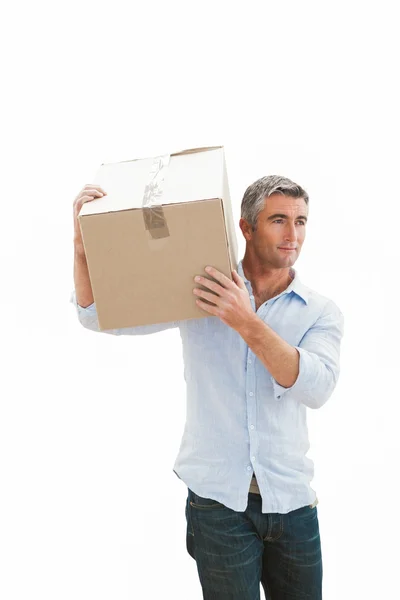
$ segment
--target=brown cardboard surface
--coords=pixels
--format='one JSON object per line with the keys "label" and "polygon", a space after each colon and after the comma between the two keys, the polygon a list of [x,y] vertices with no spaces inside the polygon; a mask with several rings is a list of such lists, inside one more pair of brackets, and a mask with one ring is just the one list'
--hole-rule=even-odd
{"label": "brown cardboard surface", "polygon": [[[106,165],[108,185],[101,183],[105,171],[100,169],[95,183],[100,183],[108,193],[106,197],[84,204],[79,217],[99,324],[101,330],[206,317],[206,313],[197,307],[192,290],[196,286],[193,276],[204,273],[205,266],[212,265],[231,278],[231,269],[237,267],[236,246],[224,157],[223,148],[192,150],[187,154],[171,155],[171,168],[165,177],[167,204],[162,195],[162,213],[168,228],[168,236],[156,238],[146,227],[146,213],[140,206],[139,190],[146,185],[146,176],[152,161],[135,161],[134,171],[121,171],[120,163]],[[217,192],[215,196],[202,198],[201,193]],[[187,195],[188,201],[175,202]],[[140,179],[140,185],[134,178],[137,174]],[[203,181],[208,175],[210,181]]]}

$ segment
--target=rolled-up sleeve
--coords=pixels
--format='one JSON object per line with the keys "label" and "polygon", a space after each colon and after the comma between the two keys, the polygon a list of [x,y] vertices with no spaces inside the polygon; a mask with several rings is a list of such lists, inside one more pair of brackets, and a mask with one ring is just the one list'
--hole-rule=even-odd
{"label": "rolled-up sleeve", "polygon": [[76,308],[79,321],[83,327],[92,331],[114,335],[147,335],[178,327],[178,322],[173,322],[138,326],[106,330],[100,330],[98,320],[97,312],[95,303],[93,303],[87,307],[81,307],[77,302],[75,289],[73,290],[70,297],[70,301]]}
{"label": "rolled-up sleeve", "polygon": [[333,393],[338,380],[340,369],[340,346],[344,330],[344,318],[342,313],[333,301],[329,301],[317,321],[305,334],[296,348],[299,354],[299,373],[295,382],[291,387],[286,388],[278,384],[273,377],[272,380],[275,398],[279,401],[289,391],[293,397],[308,407],[314,409],[322,407]]}

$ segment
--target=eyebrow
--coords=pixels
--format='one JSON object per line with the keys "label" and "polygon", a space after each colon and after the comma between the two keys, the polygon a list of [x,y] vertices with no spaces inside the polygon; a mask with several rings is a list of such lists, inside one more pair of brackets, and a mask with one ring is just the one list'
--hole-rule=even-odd
{"label": "eyebrow", "polygon": [[[273,214],[275,215],[271,215],[266,219],[269,220],[273,220],[277,218],[288,218],[288,215],[284,214]],[[296,220],[303,219],[301,220],[307,221],[307,217],[305,216],[299,215],[301,216],[296,217]]]}

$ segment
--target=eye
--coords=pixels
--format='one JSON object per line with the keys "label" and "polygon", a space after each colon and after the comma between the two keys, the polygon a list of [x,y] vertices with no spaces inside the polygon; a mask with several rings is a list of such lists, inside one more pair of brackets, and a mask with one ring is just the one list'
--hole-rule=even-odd
{"label": "eye", "polygon": [[[271,222],[275,223],[279,223],[280,224],[284,223],[284,219],[277,219]],[[306,223],[305,222],[300,220],[301,221],[297,221],[297,225],[298,224],[305,226]]]}

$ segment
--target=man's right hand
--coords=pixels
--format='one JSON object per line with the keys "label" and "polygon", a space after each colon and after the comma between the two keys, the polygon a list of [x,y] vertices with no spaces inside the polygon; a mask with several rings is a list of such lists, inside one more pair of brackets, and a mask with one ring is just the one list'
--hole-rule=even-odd
{"label": "man's right hand", "polygon": [[84,254],[84,249],[80,225],[78,218],[82,205],[86,202],[94,201],[94,199],[103,197],[106,193],[100,186],[93,184],[87,184],[79,193],[77,197],[75,198],[73,206],[74,235],[74,244],[75,250],[83,254]]}

